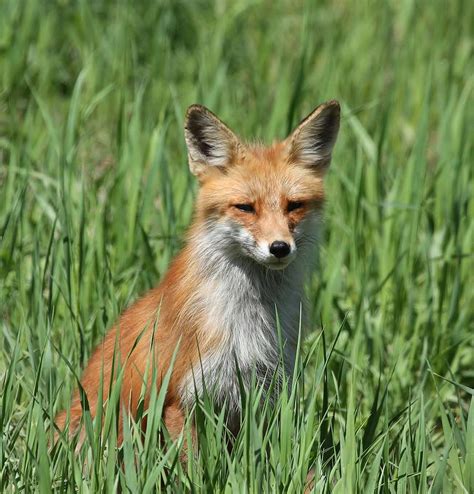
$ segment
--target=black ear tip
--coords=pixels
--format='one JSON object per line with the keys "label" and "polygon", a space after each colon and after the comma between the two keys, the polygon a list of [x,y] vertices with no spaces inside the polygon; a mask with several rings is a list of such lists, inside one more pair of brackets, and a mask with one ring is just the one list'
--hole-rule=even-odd
{"label": "black ear tip", "polygon": [[186,112],[184,126],[185,130],[190,132],[197,137],[201,136],[202,127],[205,125],[206,120],[209,120],[209,111],[203,106],[198,104],[194,104],[189,106]]}
{"label": "black ear tip", "polygon": [[323,111],[328,111],[335,115],[339,115],[341,111],[340,103],[336,100],[331,100],[323,104]]}
{"label": "black ear tip", "polygon": [[186,119],[192,118],[197,116],[200,115],[208,113],[208,111],[203,105],[197,104],[191,104],[187,109],[185,116]]}
{"label": "black ear tip", "polygon": [[195,129],[212,124],[213,125],[220,124],[218,125],[223,125],[219,118],[210,110],[206,107],[202,105],[198,104],[194,104],[189,106],[186,112],[185,119],[185,128],[190,130]]}
{"label": "black ear tip", "polygon": [[341,110],[339,102],[336,100],[332,100],[323,104],[320,114],[320,117],[327,127],[327,128],[337,132],[340,124],[340,116]]}

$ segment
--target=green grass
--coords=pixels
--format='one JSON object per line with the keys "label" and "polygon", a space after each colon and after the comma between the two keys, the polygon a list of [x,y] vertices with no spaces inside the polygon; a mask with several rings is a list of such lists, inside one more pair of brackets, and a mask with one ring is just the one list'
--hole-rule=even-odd
{"label": "green grass", "polygon": [[[474,141],[474,3],[466,0],[418,2],[409,1],[174,1],[3,0],[0,9],[0,492],[114,492],[119,485],[123,492],[300,492],[309,467],[315,468],[315,492],[354,493],[474,493]],[[343,105],[342,127],[327,182],[326,230],[318,270],[308,288],[312,331],[302,353],[301,376],[275,406],[260,407],[256,389],[246,398],[243,426],[232,452],[228,452],[222,419],[205,399],[196,409],[201,451],[184,467],[176,460],[182,443],[161,448],[158,439],[162,393],[152,397],[153,426],[142,439],[133,423],[126,426],[124,447],[115,449],[115,407],[108,408],[106,437],[100,438],[97,425],[87,421],[88,436],[79,456],[65,437],[50,449],[53,414],[66,405],[92,349],[123,308],[159,281],[179,247],[191,216],[196,185],[188,173],[182,127],[185,108],[196,101],[210,107],[244,137],[268,140],[283,136],[318,103],[336,97]]]}

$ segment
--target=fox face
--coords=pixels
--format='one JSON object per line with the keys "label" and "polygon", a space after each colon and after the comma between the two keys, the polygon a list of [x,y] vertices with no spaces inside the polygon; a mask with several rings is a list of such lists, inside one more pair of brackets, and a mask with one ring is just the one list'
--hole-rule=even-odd
{"label": "fox face", "polygon": [[212,239],[206,250],[217,249],[224,252],[227,258],[245,258],[272,270],[284,270],[298,255],[304,245],[315,241],[320,214],[324,199],[323,179],[330,162],[332,149],[338,133],[340,109],[338,102],[332,101],[318,107],[284,140],[267,147],[242,142],[230,129],[211,112],[202,106],[194,105],[189,108],[186,118],[185,133],[191,170],[200,180],[200,189],[197,204],[197,222],[205,232],[207,242]]}

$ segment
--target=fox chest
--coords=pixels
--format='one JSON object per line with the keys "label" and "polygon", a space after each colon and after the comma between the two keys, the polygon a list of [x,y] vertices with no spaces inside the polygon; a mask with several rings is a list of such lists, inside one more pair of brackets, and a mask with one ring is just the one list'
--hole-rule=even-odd
{"label": "fox chest", "polygon": [[206,327],[202,328],[204,333],[209,332],[217,335],[218,344],[206,349],[199,362],[194,365],[181,384],[181,400],[189,406],[195,401],[196,393],[201,396],[205,389],[217,404],[226,404],[230,411],[238,412],[241,404],[240,390],[242,383],[246,389],[254,382],[258,385],[267,386],[282,373],[277,323],[284,333],[288,333],[289,326],[295,325],[296,316],[290,317],[281,301],[268,286],[266,290],[246,284],[244,280],[230,287],[228,282],[223,286],[211,286],[206,301]]}

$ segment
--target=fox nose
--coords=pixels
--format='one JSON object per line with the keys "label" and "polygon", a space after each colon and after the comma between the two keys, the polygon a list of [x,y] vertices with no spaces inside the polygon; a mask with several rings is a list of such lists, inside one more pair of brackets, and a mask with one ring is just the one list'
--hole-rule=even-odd
{"label": "fox nose", "polygon": [[275,241],[271,244],[269,249],[271,254],[278,258],[282,258],[287,256],[290,252],[290,246],[287,242],[276,240],[278,241]]}

